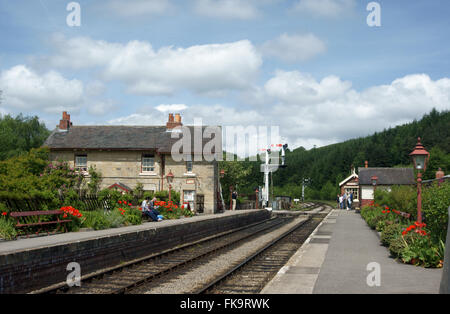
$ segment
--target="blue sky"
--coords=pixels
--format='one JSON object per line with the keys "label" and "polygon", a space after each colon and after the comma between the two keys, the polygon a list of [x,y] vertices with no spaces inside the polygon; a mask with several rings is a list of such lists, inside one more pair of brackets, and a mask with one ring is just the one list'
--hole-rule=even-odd
{"label": "blue sky", "polygon": [[366,0],[133,0],[77,1],[81,9],[81,27],[69,27],[66,21],[68,0],[0,0],[0,88],[3,92],[0,113],[38,115],[51,129],[58,123],[63,109],[70,112],[74,124],[164,124],[169,112],[181,112],[184,123],[192,125],[194,118],[202,118],[204,124],[237,125],[279,125],[281,135],[294,147],[320,146],[364,135],[419,118],[434,107],[440,110],[450,109],[450,31],[450,2],[434,0],[404,1],[376,1],[381,6],[381,27],[368,27],[366,20],[369,13]]}

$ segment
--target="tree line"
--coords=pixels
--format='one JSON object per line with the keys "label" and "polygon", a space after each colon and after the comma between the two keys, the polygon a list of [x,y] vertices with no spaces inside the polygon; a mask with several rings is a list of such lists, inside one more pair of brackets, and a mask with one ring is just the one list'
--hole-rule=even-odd
{"label": "tree line", "polygon": [[[427,170],[424,174],[424,179],[433,179],[439,167],[446,173],[450,170],[450,112],[433,109],[430,113],[426,114],[422,118],[403,125],[377,132],[369,136],[357,138],[326,146],[307,150],[302,146],[291,151],[287,149],[286,158],[287,168],[277,170],[273,175],[274,195],[284,195],[299,199],[302,194],[301,184],[304,178],[310,179],[304,193],[307,199],[313,199],[334,200],[339,191],[338,184],[351,174],[352,167],[363,167],[366,159],[371,167],[412,167],[412,161],[409,155],[415,147],[418,137],[422,137],[422,143],[431,155]],[[239,178],[240,182],[245,181],[245,185],[241,183],[241,194],[253,193],[255,187],[261,186],[263,175],[260,171],[261,160],[254,162],[246,161],[241,163],[240,167],[244,167],[250,173],[243,178]],[[229,188],[223,185],[224,190]],[[227,181],[233,181],[231,177]]]}
{"label": "tree line", "polygon": [[41,146],[49,135],[50,131],[46,127],[44,123],[40,122],[37,116],[30,117],[20,114],[15,117],[8,115],[0,116],[0,161],[23,155],[29,152],[32,148],[36,148]]}

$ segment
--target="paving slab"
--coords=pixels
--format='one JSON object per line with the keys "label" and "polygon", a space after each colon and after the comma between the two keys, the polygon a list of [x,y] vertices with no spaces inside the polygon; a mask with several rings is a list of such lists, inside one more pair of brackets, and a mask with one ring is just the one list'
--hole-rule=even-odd
{"label": "paving slab", "polygon": [[[401,263],[390,257],[388,249],[381,245],[379,237],[376,232],[370,229],[360,215],[354,211],[349,211],[336,209],[330,212],[299,250],[266,286],[261,293],[266,294],[382,294],[402,293],[433,294],[439,292],[439,287],[443,269],[429,269]],[[374,268],[367,268],[371,262],[379,266],[379,285],[368,285],[368,277],[373,279]]]}
{"label": "paving slab", "polygon": [[[335,210],[338,215],[326,256],[314,287],[313,293],[366,294],[389,293],[438,293],[440,281],[442,274],[442,269],[429,269],[401,263],[390,257],[388,249],[380,244],[380,240],[376,232],[369,228],[361,216],[353,211]],[[372,278],[374,268],[368,267],[368,263],[378,263],[380,272],[380,285],[368,286],[367,277]]]}

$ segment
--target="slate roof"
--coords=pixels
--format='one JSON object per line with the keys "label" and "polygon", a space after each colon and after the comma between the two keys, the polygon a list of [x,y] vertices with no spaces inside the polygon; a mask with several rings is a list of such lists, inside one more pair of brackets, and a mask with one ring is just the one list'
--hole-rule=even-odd
{"label": "slate roof", "polygon": [[372,185],[371,178],[373,176],[378,176],[377,185],[406,185],[415,183],[414,170],[411,168],[358,168],[359,176],[359,185]]}
{"label": "slate roof", "polygon": [[[68,131],[64,131],[54,130],[44,143],[44,146],[48,146],[52,150],[64,150],[79,149],[94,150],[98,149],[121,150],[154,150],[161,153],[170,153],[173,144],[181,139],[181,135],[174,138],[171,137],[172,132],[168,132],[165,126],[71,126]],[[188,126],[191,132],[191,153],[201,153],[194,150],[194,127]],[[212,139],[209,138],[202,138],[202,147]],[[215,147],[221,150],[218,154],[222,153],[222,147]],[[203,131],[207,127],[202,127]],[[221,127],[219,131],[221,137]],[[221,146],[222,140],[219,146]]]}

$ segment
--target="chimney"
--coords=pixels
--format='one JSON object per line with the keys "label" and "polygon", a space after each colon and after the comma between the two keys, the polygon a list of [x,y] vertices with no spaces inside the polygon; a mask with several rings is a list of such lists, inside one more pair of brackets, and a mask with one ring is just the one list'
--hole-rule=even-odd
{"label": "chimney", "polygon": [[168,119],[168,123],[167,121],[166,126],[167,130],[170,130],[178,126],[182,126],[181,119],[181,118],[180,114],[176,114],[175,117],[175,119],[173,113],[170,113]]}
{"label": "chimney", "polygon": [[368,161],[365,161],[365,168],[368,168]]}
{"label": "chimney", "polygon": [[62,117],[62,119],[57,127],[58,127],[60,131],[68,131],[71,126],[72,126],[72,122],[70,122],[70,115],[65,111],[64,110]]}
{"label": "chimney", "polygon": [[440,167],[436,173],[436,179],[442,179],[445,175],[445,174],[442,170]]}

